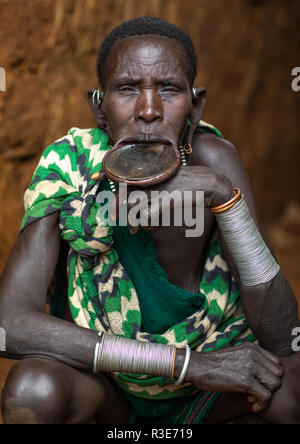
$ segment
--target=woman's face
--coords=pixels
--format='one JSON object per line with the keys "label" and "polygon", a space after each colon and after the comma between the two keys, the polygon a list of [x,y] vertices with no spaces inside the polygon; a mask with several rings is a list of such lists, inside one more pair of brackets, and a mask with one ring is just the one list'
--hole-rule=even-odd
{"label": "woman's face", "polygon": [[103,71],[103,82],[104,94],[102,109],[106,116],[107,131],[113,144],[124,141],[168,141],[176,145],[181,141],[186,131],[187,120],[192,110],[191,86],[189,81],[187,56],[183,47],[174,40],[165,37],[149,36],[139,36],[124,39],[116,43],[109,53]]}

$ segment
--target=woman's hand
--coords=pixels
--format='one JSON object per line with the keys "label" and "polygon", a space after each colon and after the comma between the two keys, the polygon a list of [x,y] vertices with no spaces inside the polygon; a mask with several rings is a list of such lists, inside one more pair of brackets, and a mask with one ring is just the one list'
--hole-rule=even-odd
{"label": "woman's hand", "polygon": [[[168,210],[175,207],[194,207],[203,202],[200,198],[199,192],[204,192],[204,207],[207,208],[220,205],[231,199],[234,195],[233,187],[229,180],[222,174],[210,168],[199,166],[186,166],[180,168],[177,174],[167,181],[154,186],[150,188],[136,189],[132,187],[128,187],[127,205],[129,212],[138,202],[139,206],[141,220],[146,221],[152,221],[157,220],[164,210]],[[124,201],[124,195],[121,200]]]}
{"label": "woman's hand", "polygon": [[[190,382],[196,387],[202,390],[221,392],[238,392],[248,394],[248,401],[252,404],[252,409],[256,413],[267,408],[274,392],[280,387],[283,371],[280,359],[276,356],[269,352],[252,343],[248,343],[237,347],[230,348],[215,352],[192,352],[192,356],[186,377],[186,381]],[[181,354],[182,361],[184,354]]]}

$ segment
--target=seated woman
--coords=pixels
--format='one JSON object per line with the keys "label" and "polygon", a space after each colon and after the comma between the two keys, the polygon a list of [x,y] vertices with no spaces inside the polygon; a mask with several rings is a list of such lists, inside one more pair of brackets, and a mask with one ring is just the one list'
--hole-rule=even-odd
{"label": "seated woman", "polygon": [[[2,274],[0,286],[0,324],[6,331],[6,352],[0,355],[20,360],[9,373],[2,395],[2,413],[5,423],[87,423],[93,419],[100,423],[217,423],[230,421],[252,413],[254,422],[300,423],[300,414],[297,378],[300,370],[299,354],[292,352],[292,330],[299,325],[297,304],[291,288],[275,259],[259,218],[252,187],[235,148],[215,129],[201,120],[207,92],[202,88],[193,89],[197,71],[197,57],[191,40],[183,31],[163,20],[146,17],[124,23],[110,33],[101,46],[97,66],[101,90],[89,91],[88,98],[97,126],[86,130],[73,128],[44,152],[25,196],[26,211],[20,234]],[[146,192],[159,191],[163,200],[175,191],[180,193],[204,191],[204,231],[200,237],[187,237],[185,224],[131,230],[126,226],[111,226],[99,220],[100,203],[99,194],[110,189],[118,195],[120,187],[102,172],[102,162],[111,147],[142,143],[171,146],[181,163],[173,174],[142,189]],[[57,278],[55,305],[51,315],[45,314],[47,293],[55,273]],[[152,202],[147,214],[158,210],[157,202]],[[68,280],[65,286],[62,278],[68,268]]]}

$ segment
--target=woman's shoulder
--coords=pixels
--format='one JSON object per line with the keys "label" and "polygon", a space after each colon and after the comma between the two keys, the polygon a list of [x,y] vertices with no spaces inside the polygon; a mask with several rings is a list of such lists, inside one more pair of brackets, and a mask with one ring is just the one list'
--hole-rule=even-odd
{"label": "woman's shoulder", "polygon": [[223,163],[230,163],[233,159],[235,160],[240,157],[238,151],[232,143],[224,138],[217,135],[211,132],[204,132],[200,129],[195,132],[193,140],[193,144],[192,163],[196,165],[203,165],[215,169],[219,169]]}

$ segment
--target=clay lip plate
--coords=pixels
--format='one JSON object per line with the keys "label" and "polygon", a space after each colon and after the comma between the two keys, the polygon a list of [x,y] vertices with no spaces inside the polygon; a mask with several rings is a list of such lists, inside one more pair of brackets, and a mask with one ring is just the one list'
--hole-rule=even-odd
{"label": "clay lip plate", "polygon": [[177,171],[180,166],[180,155],[177,146],[168,140],[152,136],[150,141],[144,137],[134,139],[132,138],[125,139],[113,146],[106,154],[103,159],[102,167],[106,177],[117,183],[124,183],[137,186],[144,187],[164,182],[171,178]]}

